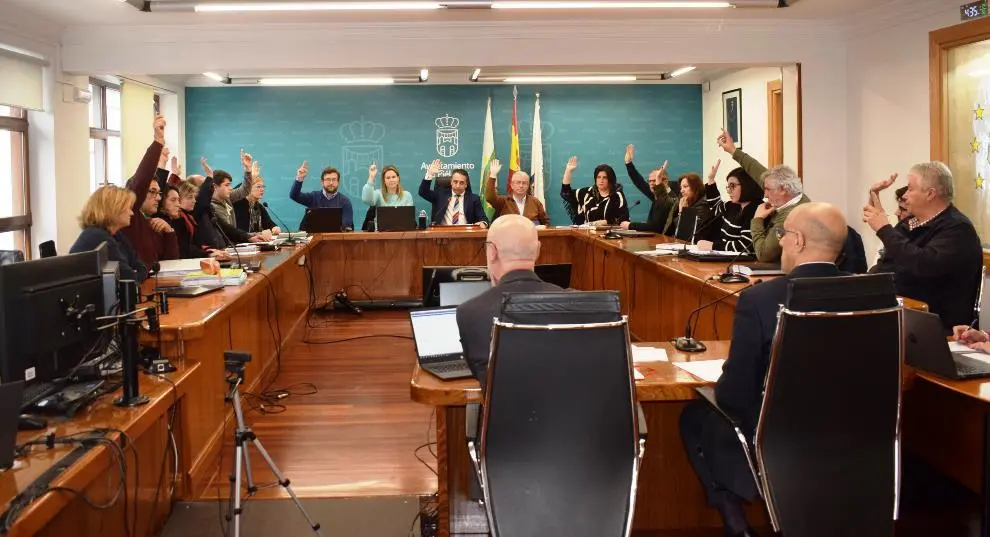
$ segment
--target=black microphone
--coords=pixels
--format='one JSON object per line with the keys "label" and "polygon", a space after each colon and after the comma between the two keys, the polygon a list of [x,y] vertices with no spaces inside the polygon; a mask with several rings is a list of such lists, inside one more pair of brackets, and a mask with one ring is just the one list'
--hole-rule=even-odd
{"label": "black microphone", "polygon": [[296,245],[296,238],[292,234],[289,227],[285,225],[283,220],[279,217],[275,211],[270,208],[268,202],[263,202],[262,204],[271,215],[275,217],[276,220],[289,236],[288,240],[286,240],[284,244],[289,245]]}
{"label": "black microphone", "polygon": [[746,254],[746,252],[740,252],[731,259],[723,273],[719,277],[719,281],[722,283],[747,283],[750,281],[748,277],[742,274],[737,273],[732,270],[732,266],[741,256]]}
{"label": "black microphone", "polygon": [[633,208],[641,204],[642,200],[638,200],[633,203],[630,208]]}
{"label": "black microphone", "polygon": [[703,352],[708,349],[702,342],[692,337],[692,317],[696,316],[703,310],[745,290],[755,285],[760,282],[754,282],[724,295],[714,300],[695,309],[688,315],[685,330],[685,336],[676,339],[674,343],[676,349],[685,352]]}
{"label": "black microphone", "polygon": [[237,246],[225,233],[217,220],[215,216],[211,220],[214,225],[226,242],[228,244],[232,245],[237,260],[238,268],[245,270],[247,270],[244,265],[239,253]]}

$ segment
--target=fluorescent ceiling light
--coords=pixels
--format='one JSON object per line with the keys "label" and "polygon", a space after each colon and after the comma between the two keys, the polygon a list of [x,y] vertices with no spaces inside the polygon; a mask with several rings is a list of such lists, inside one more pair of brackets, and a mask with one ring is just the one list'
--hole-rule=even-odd
{"label": "fluorescent ceiling light", "polygon": [[502,1],[492,1],[491,9],[623,9],[649,9],[666,8],[689,9],[714,9],[735,7],[732,3],[725,1],[645,1],[552,1],[508,0]]}
{"label": "fluorescent ceiling light", "polygon": [[325,1],[321,2],[251,2],[229,3],[204,3],[195,5],[194,11],[199,12],[284,11],[350,11],[373,10],[436,10],[442,7],[440,2],[414,1],[403,2],[399,1],[373,2],[368,1],[354,2],[334,2]]}
{"label": "fluorescent ceiling light", "polygon": [[482,71],[481,68],[475,68],[470,78],[471,82],[476,82],[479,78]]}
{"label": "fluorescent ceiling light", "polygon": [[678,77],[692,71],[697,68],[694,66],[685,66],[674,71],[670,73],[670,77],[674,78]]}
{"label": "fluorescent ceiling light", "polygon": [[262,78],[258,80],[258,84],[270,86],[337,86],[356,85],[385,85],[394,84],[394,79],[389,77],[366,77],[360,78],[356,77],[354,78]]}
{"label": "fluorescent ceiling light", "polygon": [[578,82],[632,82],[637,80],[637,76],[627,75],[565,75],[563,76],[515,76],[503,78],[503,82],[508,83],[528,84],[539,83],[553,83],[557,82],[561,83]]}
{"label": "fluorescent ceiling light", "polygon": [[222,82],[224,81],[224,77],[216,73],[212,72],[204,72],[203,75],[204,76],[208,78],[217,82]]}
{"label": "fluorescent ceiling light", "polygon": [[420,70],[419,77],[420,82],[425,82],[428,80],[429,76],[429,70],[425,68]]}

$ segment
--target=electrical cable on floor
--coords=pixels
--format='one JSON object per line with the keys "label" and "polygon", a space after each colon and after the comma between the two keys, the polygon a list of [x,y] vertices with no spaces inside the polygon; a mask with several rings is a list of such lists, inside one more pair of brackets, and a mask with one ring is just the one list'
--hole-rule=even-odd
{"label": "electrical cable on floor", "polygon": [[405,336],[390,334],[374,334],[370,335],[365,335],[326,341],[315,341],[304,339],[302,343],[313,344],[321,344],[319,345],[333,344],[372,338],[391,338],[413,340],[413,336]]}

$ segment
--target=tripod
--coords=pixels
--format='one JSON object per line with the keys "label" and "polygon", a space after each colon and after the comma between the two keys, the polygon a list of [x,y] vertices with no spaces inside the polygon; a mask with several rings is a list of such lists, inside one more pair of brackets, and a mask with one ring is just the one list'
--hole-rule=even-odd
{"label": "tripod", "polygon": [[248,442],[256,448],[277,480],[278,484],[287,491],[295,505],[316,534],[321,537],[320,524],[313,521],[303,507],[290,485],[290,480],[285,477],[277,467],[259,439],[251,429],[245,425],[238,388],[243,381],[243,372],[239,372],[227,377],[227,382],[231,386],[231,390],[224,400],[232,402],[236,421],[235,438],[235,461],[234,472],[230,477],[232,488],[226,518],[228,522],[233,521],[234,527],[233,537],[240,537],[240,516],[242,512],[241,492],[242,478],[242,468],[247,477],[247,492],[249,497],[254,495],[258,489],[254,481],[250,461]]}

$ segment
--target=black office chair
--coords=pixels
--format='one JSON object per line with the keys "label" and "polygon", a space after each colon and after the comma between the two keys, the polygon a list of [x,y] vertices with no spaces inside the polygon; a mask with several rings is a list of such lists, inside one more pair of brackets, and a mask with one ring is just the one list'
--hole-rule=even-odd
{"label": "black office chair", "polygon": [[23,252],[19,250],[0,250],[0,265],[6,265],[25,261],[25,257]]}
{"label": "black office chair", "polygon": [[375,221],[376,215],[376,206],[369,206],[365,218],[361,227],[361,230],[367,232],[372,232],[376,231]]}
{"label": "black office chair", "polygon": [[780,312],[766,381],[762,410],[752,446],[739,421],[717,405],[712,389],[699,389],[699,393],[733,424],[775,531],[781,531],[785,537],[809,537],[842,535],[891,536],[896,515],[899,484],[899,419],[902,353],[900,310],[890,274],[830,278],[802,278],[789,281],[788,299]]}
{"label": "black office chair", "polygon": [[[562,324],[557,321],[576,319],[585,315],[614,318],[614,294],[602,293],[600,313],[587,307],[592,298],[585,293],[554,293],[537,295],[514,294],[504,301],[501,317],[532,318],[539,303],[552,304],[543,317],[549,324],[518,324],[496,319],[484,407],[479,426],[477,410],[469,409],[467,427],[468,447],[482,490],[492,536],[535,537],[629,536],[631,529],[638,473],[645,447],[646,425],[635,396],[626,319],[588,324]],[[578,314],[566,310],[570,298],[575,298]]]}

